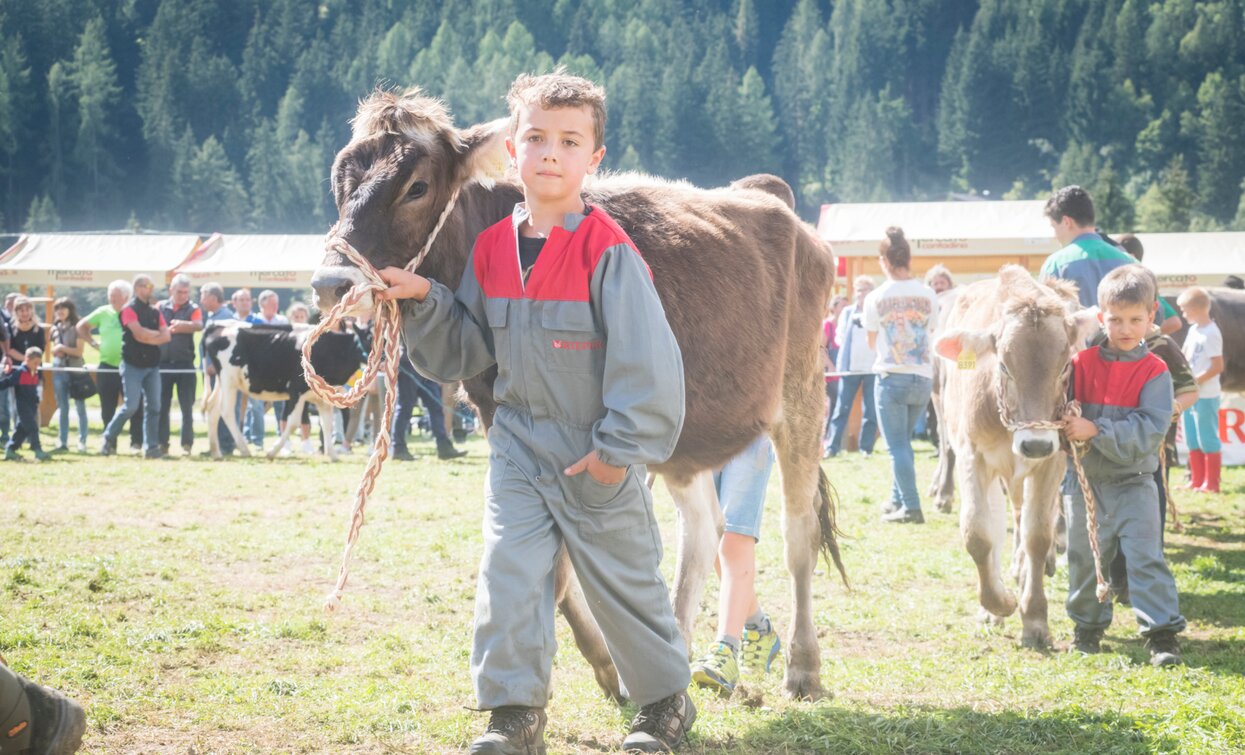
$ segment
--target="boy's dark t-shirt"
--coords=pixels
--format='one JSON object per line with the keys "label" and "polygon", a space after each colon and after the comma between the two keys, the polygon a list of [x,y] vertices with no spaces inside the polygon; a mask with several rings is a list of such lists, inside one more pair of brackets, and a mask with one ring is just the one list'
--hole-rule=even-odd
{"label": "boy's dark t-shirt", "polygon": [[528,276],[546,242],[546,238],[530,238],[519,235],[518,240],[520,263],[520,269],[525,283]]}

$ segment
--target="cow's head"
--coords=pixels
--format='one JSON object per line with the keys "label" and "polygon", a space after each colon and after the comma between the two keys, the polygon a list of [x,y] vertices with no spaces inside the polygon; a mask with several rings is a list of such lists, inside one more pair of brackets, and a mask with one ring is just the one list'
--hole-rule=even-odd
{"label": "cow's head", "polygon": [[[417,88],[402,93],[377,91],[360,103],[353,125],[351,142],[337,154],[332,170],[331,185],[339,213],[337,232],[376,268],[405,265],[423,246],[456,189],[472,179],[488,179],[501,173],[506,165],[505,141],[508,121],[503,119],[464,130],[456,129],[445,106],[438,100],[423,96]],[[333,306],[353,285],[364,281],[363,275],[347,258],[335,252],[328,252],[311,281],[320,310]],[[372,304],[368,296],[359,309],[370,309]]]}
{"label": "cow's head", "polygon": [[[1022,267],[1010,266],[1000,274],[1000,293],[1005,297],[1004,316],[988,330],[976,331],[953,329],[941,335],[935,342],[935,352],[954,363],[971,351],[976,357],[989,356],[978,368],[995,370],[991,382],[1003,410],[1014,424],[1056,421],[1064,408],[1072,355],[1079,350],[1097,325],[1096,312],[1073,310],[1067,295],[1075,302],[1075,290],[1046,286],[1035,281]],[[1042,428],[1018,428],[1012,434],[1012,450],[1018,456],[1034,460],[1048,458],[1060,448],[1058,430]]]}

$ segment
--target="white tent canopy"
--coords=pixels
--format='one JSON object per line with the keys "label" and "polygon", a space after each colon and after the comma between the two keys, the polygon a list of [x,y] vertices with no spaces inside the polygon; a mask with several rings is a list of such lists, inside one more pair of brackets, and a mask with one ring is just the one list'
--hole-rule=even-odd
{"label": "white tent canopy", "polygon": [[107,285],[115,279],[130,280],[138,274],[149,274],[157,285],[161,285],[170,271],[190,257],[200,243],[200,237],[192,234],[149,235],[145,234],[25,234],[0,257],[0,284],[11,284],[90,287]]}
{"label": "white tent canopy", "polygon": [[1046,255],[1059,247],[1043,211],[1044,201],[1022,201],[932,202],[835,204],[823,205],[818,226],[819,236],[832,244],[836,255],[848,257],[876,257],[887,226],[901,226],[916,257],[927,257],[1017,255]]}
{"label": "white tent canopy", "polygon": [[195,286],[211,281],[227,287],[263,287],[302,288],[309,287],[312,275],[325,255],[324,235],[251,235],[217,234],[204,243],[193,257],[177,268],[175,272],[187,274]]}
{"label": "white tent canopy", "polygon": [[1206,232],[1202,233],[1142,233],[1136,234],[1144,247],[1144,262],[1158,277],[1161,291],[1166,294],[1176,294],[1190,286],[1221,286],[1227,275],[1245,276],[1245,232]]}

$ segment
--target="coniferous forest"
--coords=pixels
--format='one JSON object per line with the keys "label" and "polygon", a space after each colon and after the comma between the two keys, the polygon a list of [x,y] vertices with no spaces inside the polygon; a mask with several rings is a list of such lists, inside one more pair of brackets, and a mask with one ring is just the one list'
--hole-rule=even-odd
{"label": "coniferous forest", "polygon": [[333,154],[346,142],[356,101],[376,86],[417,86],[448,101],[460,127],[505,114],[504,93],[515,74],[561,65],[606,84],[609,109],[606,164],[717,186],[747,173],[775,172],[793,184],[806,218],[824,201],[934,200],[954,195],[1041,198],[1054,186],[1077,182],[1093,190],[1106,228],[1152,230],[1245,229],[1245,0],[92,0],[0,0],[0,231],[110,229],[128,226],[195,231],[321,232],[335,217],[326,179]]}

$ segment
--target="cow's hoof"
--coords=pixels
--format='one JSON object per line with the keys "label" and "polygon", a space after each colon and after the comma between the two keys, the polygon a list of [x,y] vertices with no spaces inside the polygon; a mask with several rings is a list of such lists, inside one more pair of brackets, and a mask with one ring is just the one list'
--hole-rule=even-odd
{"label": "cow's hoof", "polygon": [[949,498],[937,498],[935,501],[936,509],[938,512],[946,514],[951,514],[953,510],[953,501]]}
{"label": "cow's hoof", "polygon": [[1047,577],[1054,577],[1057,570],[1057,559],[1053,551],[1047,555],[1044,572]]}
{"label": "cow's hoof", "polygon": [[1023,634],[1021,643],[1024,648],[1033,650],[1042,651],[1050,650],[1053,646],[1052,639],[1048,630],[1043,629],[1026,629]]}
{"label": "cow's hoof", "polygon": [[818,677],[808,673],[795,670],[789,667],[784,678],[783,691],[786,696],[794,700],[813,701],[820,700],[826,696],[822,688]]}
{"label": "cow's hoof", "polygon": [[997,616],[1004,617],[1009,616],[1016,611],[1018,604],[1016,597],[1009,590],[1003,589],[996,593],[984,590],[980,593],[979,602],[983,609]]}
{"label": "cow's hoof", "polygon": [[984,626],[989,627],[1001,627],[1005,622],[1005,617],[1000,615],[995,614],[983,607],[979,607],[977,617],[977,621]]}
{"label": "cow's hoof", "polygon": [[619,679],[616,669],[612,663],[602,668],[594,668],[594,673],[597,683],[608,698],[614,702],[620,705],[626,702],[626,698],[623,696]]}

